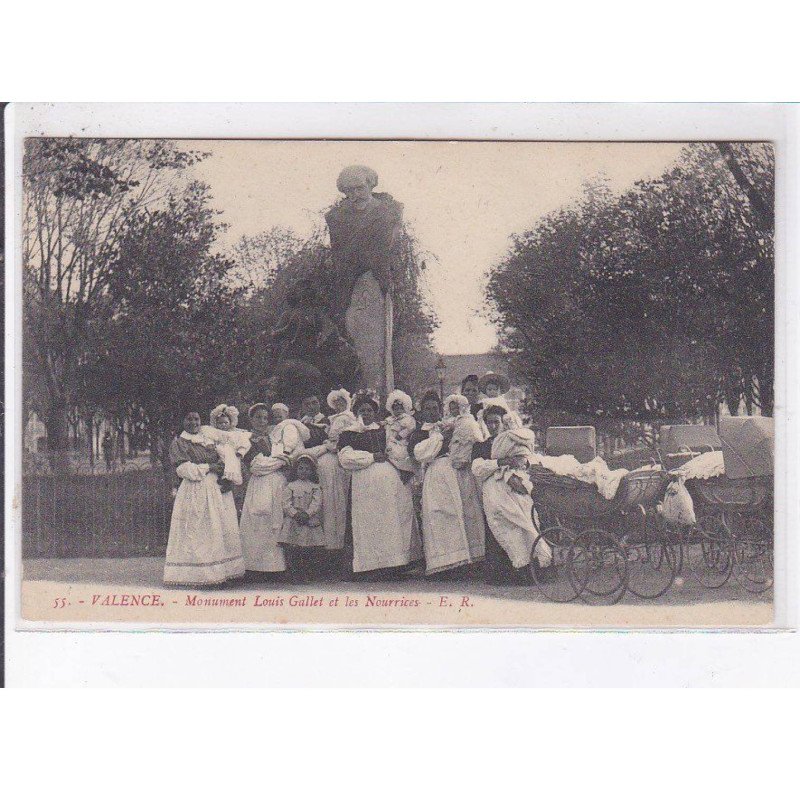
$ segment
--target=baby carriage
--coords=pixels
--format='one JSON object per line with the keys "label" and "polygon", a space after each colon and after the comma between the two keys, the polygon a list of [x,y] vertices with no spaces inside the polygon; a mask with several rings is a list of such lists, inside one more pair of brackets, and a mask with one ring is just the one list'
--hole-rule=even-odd
{"label": "baby carriage", "polygon": [[612,604],[620,601],[627,590],[641,598],[657,598],[665,593],[675,577],[675,565],[671,549],[665,545],[655,520],[655,507],[662,498],[670,478],[668,473],[658,467],[632,471],[623,477],[612,500],[606,499],[594,485],[566,476],[560,476],[540,466],[531,466],[529,473],[533,488],[531,494],[539,520],[540,535],[552,548],[555,580],[541,580],[539,571],[534,571],[534,579],[543,595],[556,602],[568,602],[579,597],[588,604]]}
{"label": "baby carriage", "polygon": [[[679,572],[686,564],[700,583],[709,588],[718,588],[724,585],[732,575],[745,590],[752,593],[763,593],[773,585],[773,553],[772,446],[774,435],[772,420],[768,418],[739,416],[720,418],[718,457],[703,456],[681,466],[675,472],[676,477],[685,476],[685,485],[693,502],[696,525],[670,532]],[[697,451],[697,440],[689,439],[690,450]],[[708,433],[703,433],[703,442],[708,443]]]}
{"label": "baby carriage", "polygon": [[722,475],[714,478],[686,480],[686,486],[693,500],[703,562],[706,570],[706,586],[709,574],[716,577],[716,586],[722,586],[732,575],[744,590],[756,594],[766,592],[773,584],[774,567],[772,522],[773,518],[772,476],[733,478]]}
{"label": "baby carriage", "polygon": [[659,436],[659,444],[656,448],[662,463],[668,469],[676,469],[702,453],[721,450],[722,445],[716,430],[713,426],[703,425],[690,425],[668,425],[662,426]]}

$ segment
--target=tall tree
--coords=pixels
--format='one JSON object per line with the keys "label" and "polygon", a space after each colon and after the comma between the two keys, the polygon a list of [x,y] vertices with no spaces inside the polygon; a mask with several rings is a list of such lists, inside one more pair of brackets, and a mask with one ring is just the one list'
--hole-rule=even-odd
{"label": "tall tree", "polygon": [[88,327],[105,301],[111,269],[122,236],[131,217],[145,209],[157,206],[175,186],[185,168],[203,155],[183,150],[170,141],[152,140],[31,139],[26,142],[23,175],[24,189],[22,251],[23,258],[25,395],[28,402],[44,419],[48,430],[48,448],[57,455],[67,447],[67,411],[77,403],[78,371],[92,349]]}
{"label": "tall tree", "polygon": [[[549,215],[533,230],[513,238],[509,256],[491,270],[487,290],[488,313],[500,330],[500,342],[543,407],[611,417],[662,418],[713,413],[723,399],[736,414],[741,399],[771,414],[774,337],[773,237],[762,225],[763,220],[715,145],[688,146],[676,165],[660,178],[640,183],[618,198],[595,186],[571,206]],[[739,145],[739,160],[766,205],[772,204],[772,152],[770,147]]]}
{"label": "tall tree", "polygon": [[108,286],[103,316],[92,321],[93,334],[103,345],[83,368],[84,384],[90,393],[87,399],[108,412],[129,413],[132,408],[143,410],[152,445],[163,454],[180,408],[188,401],[202,411],[222,400],[233,399],[239,376],[252,366],[245,363],[237,344],[243,337],[238,302],[244,290],[231,287],[227,278],[233,263],[214,251],[219,226],[209,205],[206,187],[194,183],[180,196],[170,196],[161,209],[139,211],[131,218],[108,270]]}

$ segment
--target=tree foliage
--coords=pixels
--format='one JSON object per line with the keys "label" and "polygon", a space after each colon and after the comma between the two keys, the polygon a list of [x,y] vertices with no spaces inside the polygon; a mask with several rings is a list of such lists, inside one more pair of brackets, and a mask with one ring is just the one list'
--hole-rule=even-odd
{"label": "tree foliage", "polygon": [[26,405],[37,412],[46,420],[49,448],[56,452],[66,447],[68,412],[78,404],[79,372],[91,351],[90,326],[106,302],[110,277],[120,240],[130,219],[145,209],[156,207],[174,189],[186,167],[196,162],[203,154],[180,149],[173,143],[161,140],[31,139],[26,142],[23,173],[24,191],[22,241],[24,309],[23,322],[23,349]]}
{"label": "tree foliage", "polygon": [[[24,390],[26,407],[39,413],[48,428],[48,449],[59,455],[69,446],[68,431],[84,421],[90,431],[100,417],[115,422],[121,430],[125,420],[147,429],[151,442],[162,450],[186,402],[203,412],[222,400],[244,406],[273,394],[289,400],[297,388],[286,382],[270,334],[298,282],[311,279],[324,303],[338,292],[322,225],[307,238],[277,227],[243,239],[227,252],[222,245],[222,226],[211,204],[208,187],[188,181],[187,168],[206,156],[168,141],[33,139],[27,143],[24,168],[23,262],[24,270]],[[406,229],[401,238],[395,313],[399,381],[410,387],[433,366],[430,338],[437,321],[424,302],[419,282],[425,261],[412,234]],[[329,368],[314,391],[352,382],[353,377],[336,370],[323,352],[310,355]]]}
{"label": "tree foliage", "polygon": [[[561,409],[584,415],[649,419],[712,414],[723,399],[735,414],[741,401],[771,414],[773,399],[774,275],[773,232],[764,209],[772,209],[774,190],[773,152],[769,145],[729,145],[729,150],[706,144],[688,146],[675,166],[658,179],[640,182],[622,196],[614,197],[602,183],[588,186],[577,203],[548,215],[534,229],[513,237],[508,256],[490,271],[487,287],[487,312],[500,331],[500,344],[522,379],[530,383],[539,408]],[[730,169],[731,157],[741,170],[738,179]]]}
{"label": "tree foliage", "polygon": [[204,411],[231,394],[237,373],[244,368],[237,342],[241,334],[238,303],[242,290],[231,287],[226,277],[233,264],[213,250],[219,226],[208,204],[206,187],[192,183],[184,194],[169,197],[162,209],[141,211],[131,217],[109,270],[108,291],[101,315],[92,321],[92,332],[96,346],[81,372],[84,401],[108,413],[114,411],[120,416],[140,408],[144,413],[153,441],[163,445],[186,404]]}

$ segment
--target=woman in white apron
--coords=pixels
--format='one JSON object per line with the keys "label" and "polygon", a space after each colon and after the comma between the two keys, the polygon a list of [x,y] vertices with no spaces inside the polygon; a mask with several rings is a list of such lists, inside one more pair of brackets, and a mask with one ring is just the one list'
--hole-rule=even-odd
{"label": "woman in white apron", "polygon": [[263,402],[250,407],[249,414],[252,428],[251,447],[243,459],[249,467],[250,475],[245,497],[240,524],[245,567],[249,571],[271,573],[285,572],[287,566],[284,552],[278,541],[283,523],[283,491],[287,481],[286,472],[292,457],[303,450],[302,426],[299,421],[286,419],[283,413],[288,414],[288,409],[281,404],[275,404],[277,417],[284,417],[275,425],[270,427],[270,410]]}
{"label": "woman in white apron", "polygon": [[224,464],[217,451],[214,443],[200,434],[201,418],[197,411],[188,411],[184,416],[182,433],[174,439],[170,447],[170,461],[180,481],[173,508],[164,571],[164,581],[168,584],[195,585],[211,585],[221,583],[244,574],[242,547],[232,493],[228,491],[223,494],[218,481],[224,470]]}
{"label": "woman in white apron", "polygon": [[322,525],[325,536],[325,546],[327,550],[341,551],[344,546],[347,521],[347,501],[350,485],[350,473],[340,465],[338,455],[338,443],[341,434],[356,422],[356,416],[350,411],[351,395],[344,389],[330,391],[327,397],[327,405],[335,411],[328,418],[329,426],[326,441],[317,447],[307,448],[307,451],[317,458],[317,471],[323,498]]}
{"label": "woman in white apron", "polygon": [[386,577],[400,574],[402,568],[421,558],[422,552],[417,529],[410,486],[402,481],[399,470],[389,461],[386,452],[386,431],[377,421],[379,405],[371,395],[362,395],[354,401],[354,410],[360,419],[340,435],[338,456],[341,466],[351,474],[351,503],[350,510],[353,551],[352,569],[355,574],[380,569]]}
{"label": "woman in white apron", "polygon": [[450,448],[454,432],[454,424],[443,424],[441,420],[442,405],[437,393],[430,391],[421,399],[421,423],[408,442],[414,457],[425,469],[422,492],[422,516],[426,574],[433,574],[483,560],[485,550],[483,521],[473,506],[468,506],[466,514],[457,472],[450,458]]}

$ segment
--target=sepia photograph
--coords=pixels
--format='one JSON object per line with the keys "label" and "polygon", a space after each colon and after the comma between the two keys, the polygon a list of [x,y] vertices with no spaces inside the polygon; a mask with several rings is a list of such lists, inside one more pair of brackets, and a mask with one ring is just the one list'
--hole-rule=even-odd
{"label": "sepia photograph", "polygon": [[6,256],[22,276],[20,612],[22,623],[247,627],[670,628],[764,627],[774,625],[775,148],[770,141],[541,141],[105,138],[41,135],[24,138],[16,252]]}

